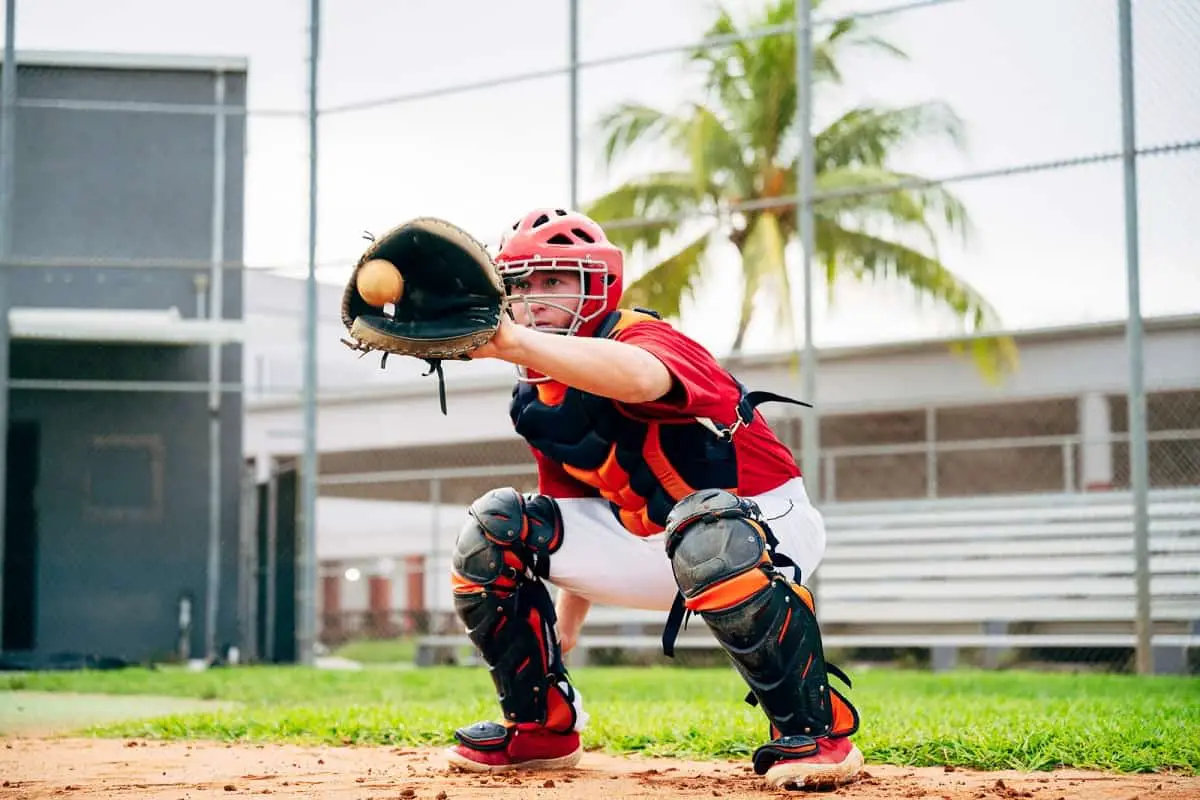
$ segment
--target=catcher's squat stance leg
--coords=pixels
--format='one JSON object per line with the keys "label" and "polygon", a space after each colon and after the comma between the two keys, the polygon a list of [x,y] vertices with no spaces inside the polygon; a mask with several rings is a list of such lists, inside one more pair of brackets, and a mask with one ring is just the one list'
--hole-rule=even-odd
{"label": "catcher's squat stance leg", "polygon": [[702,617],[752,690],[746,701],[759,704],[769,719],[771,741],[757,749],[752,757],[755,771],[775,786],[835,785],[853,779],[864,762],[861,754],[848,738],[858,729],[858,713],[851,704],[828,683],[829,672],[845,680],[839,669],[826,663],[811,593],[778,573],[771,559],[772,538],[754,503],[720,490],[702,490],[682,499],[669,515],[667,550],[686,608]]}
{"label": "catcher's squat stance leg", "polygon": [[458,743],[447,754],[452,765],[474,771],[496,772],[517,768],[560,768],[575,765],[582,753],[578,731],[585,722],[575,689],[568,683],[555,628],[556,614],[543,578],[549,575],[549,557],[562,543],[562,521],[555,500],[541,495],[523,495],[512,489],[497,489],[475,500],[455,546],[452,577],[455,607],[471,639],[488,664],[503,713],[503,723],[483,721],[454,732]]}

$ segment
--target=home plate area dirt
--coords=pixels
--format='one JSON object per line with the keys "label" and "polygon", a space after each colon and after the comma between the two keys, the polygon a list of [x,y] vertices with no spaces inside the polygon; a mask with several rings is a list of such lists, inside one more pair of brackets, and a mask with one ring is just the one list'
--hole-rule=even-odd
{"label": "home plate area dirt", "polygon": [[457,800],[534,798],[584,800],[657,797],[726,799],[807,796],[865,799],[892,798],[925,798],[929,800],[1084,800],[1180,800],[1200,797],[1200,778],[1180,775],[1118,775],[1074,770],[1052,772],[979,772],[950,768],[909,768],[869,764],[858,782],[834,790],[791,792],[767,786],[745,762],[699,761],[612,756],[589,751],[576,769],[547,772],[517,772],[486,776],[451,771],[439,750],[347,746],[339,747],[41,738],[9,738],[0,751],[0,798],[168,798],[174,800],[245,795],[272,795],[276,797]]}

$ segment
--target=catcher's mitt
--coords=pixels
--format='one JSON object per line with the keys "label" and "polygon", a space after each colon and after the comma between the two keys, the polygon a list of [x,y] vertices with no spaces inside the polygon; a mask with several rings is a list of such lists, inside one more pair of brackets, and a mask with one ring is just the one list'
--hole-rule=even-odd
{"label": "catcher's mitt", "polygon": [[[494,337],[508,302],[502,279],[484,245],[455,225],[440,219],[423,216],[403,224],[374,240],[357,262],[343,294],[342,319],[350,338],[342,341],[363,355],[374,350],[383,351],[382,367],[390,353],[423,359],[438,373],[441,408],[446,414],[445,393],[440,361],[465,357]],[[391,314],[367,301],[359,291],[358,276],[364,264],[381,258],[396,267],[402,278],[402,292]]]}

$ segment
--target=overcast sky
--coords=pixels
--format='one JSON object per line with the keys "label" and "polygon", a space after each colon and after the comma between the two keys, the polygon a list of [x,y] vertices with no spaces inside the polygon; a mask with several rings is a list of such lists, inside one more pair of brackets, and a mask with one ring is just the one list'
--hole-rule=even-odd
{"label": "overcast sky", "polygon": [[[873,58],[847,60],[847,86],[838,95],[818,98],[818,124],[852,102],[896,104],[933,99],[948,101],[967,123],[968,151],[963,156],[939,147],[898,154],[896,168],[938,175],[1090,155],[1120,148],[1116,4],[1113,0],[964,0],[873,21],[872,27],[913,56],[907,65]],[[325,116],[321,128],[319,259],[323,278],[340,284],[361,246],[363,229],[379,231],[415,215],[438,214],[466,226],[490,243],[526,207],[568,203],[567,79],[559,76],[486,90]],[[943,259],[993,300],[1007,326],[1024,327],[1122,318],[1126,304],[1121,164],[1117,162],[955,185],[976,225],[966,246],[946,240]],[[327,0],[322,25],[320,104],[325,108],[565,64],[566,0],[421,0]],[[302,0],[17,0],[17,49],[233,55],[249,58],[251,108],[303,110],[306,90],[307,3]],[[1200,150],[1143,160],[1140,166],[1144,314],[1150,315],[1200,311]],[[1142,146],[1200,139],[1200,4],[1193,0],[1138,0],[1136,13],[1139,137]],[[304,119],[252,117],[248,142],[246,259],[251,265],[303,267],[306,250],[306,144]],[[581,58],[592,59],[696,39],[711,17],[711,3],[694,0],[581,0]],[[584,130],[581,193],[585,200],[609,187],[613,178],[598,171],[592,122],[615,102],[634,100],[672,107],[688,99],[692,85],[677,54],[584,70],[580,83]],[[822,346],[931,335],[952,330],[947,320],[918,307],[905,293],[876,286],[844,285],[829,308],[822,290],[817,303],[817,339]],[[737,273],[732,260],[720,258],[718,273],[685,317],[685,329],[720,352],[733,337]],[[875,0],[830,0],[828,10],[878,8],[894,3]],[[749,350],[775,346],[764,323],[751,330]],[[730,0],[732,9],[753,8],[755,0]]]}

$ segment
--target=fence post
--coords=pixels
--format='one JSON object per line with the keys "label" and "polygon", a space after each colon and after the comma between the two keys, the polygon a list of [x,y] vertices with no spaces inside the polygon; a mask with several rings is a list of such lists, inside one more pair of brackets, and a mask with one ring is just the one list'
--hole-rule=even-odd
{"label": "fence post", "polygon": [[579,207],[578,171],[579,117],[578,87],[579,17],[578,0],[569,0],[569,143],[569,202],[572,211],[577,211]]}
{"label": "fence post", "polygon": [[[796,87],[798,107],[797,129],[800,140],[796,166],[798,174],[797,215],[804,286],[804,353],[802,363],[802,399],[816,405],[816,379],[817,357],[813,333],[813,305],[814,283],[812,264],[814,248],[814,217],[813,200],[815,189],[814,145],[812,134],[812,81],[813,62],[810,0],[800,0],[796,5]],[[803,416],[802,463],[809,496],[815,500],[821,497],[819,448],[820,414],[815,407]]]}
{"label": "fence post", "polygon": [[300,563],[297,598],[297,657],[300,664],[311,666],[315,660],[316,630],[315,594],[317,566],[316,531],[316,511],[318,487],[317,420],[316,410],[318,386],[316,249],[318,204],[317,200],[318,130],[317,91],[320,31],[320,0],[310,0],[309,27],[308,100],[308,268],[306,284],[305,341],[303,384],[303,455],[299,477],[301,484],[296,546]]}
{"label": "fence post", "polygon": [[440,526],[440,513],[442,501],[442,481],[440,477],[432,477],[430,481],[430,551],[424,567],[426,576],[425,585],[425,590],[428,594],[427,608],[430,622],[428,633],[435,633],[435,621],[441,610],[441,604],[437,589],[437,579],[436,566],[439,550]]}
{"label": "fence post", "polygon": [[1075,476],[1076,470],[1076,462],[1074,452],[1074,443],[1070,441],[1065,441],[1062,446],[1063,452],[1063,475],[1064,491],[1068,493],[1073,493],[1077,491]]}
{"label": "fence post", "polygon": [[1148,531],[1148,447],[1146,437],[1146,404],[1144,378],[1142,323],[1140,305],[1138,198],[1132,39],[1132,15],[1131,0],[1118,0],[1124,193],[1126,262],[1128,292],[1127,339],[1129,362],[1128,408],[1130,444],[1130,481],[1134,505],[1134,535],[1136,590],[1136,661],[1138,674],[1153,673],[1153,655],[1151,645],[1151,618]]}
{"label": "fence post", "polygon": [[927,497],[936,498],[939,492],[938,479],[937,436],[937,412],[935,407],[929,405],[926,409],[926,447]]}
{"label": "fence post", "polygon": [[12,229],[11,222],[13,198],[17,67],[15,53],[15,0],[7,0],[3,71],[0,75],[0,316],[0,424],[0,647],[3,640],[3,588],[6,503],[6,462],[8,429],[9,355],[7,274],[9,269],[7,260],[12,251],[11,240]]}

